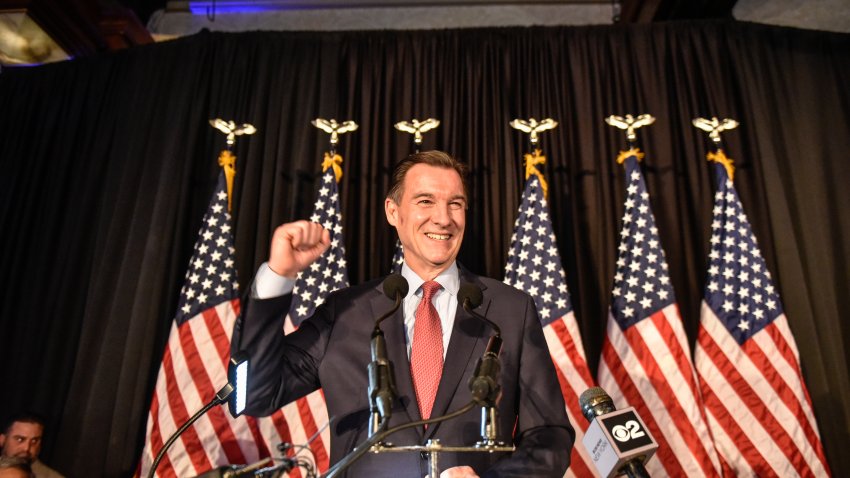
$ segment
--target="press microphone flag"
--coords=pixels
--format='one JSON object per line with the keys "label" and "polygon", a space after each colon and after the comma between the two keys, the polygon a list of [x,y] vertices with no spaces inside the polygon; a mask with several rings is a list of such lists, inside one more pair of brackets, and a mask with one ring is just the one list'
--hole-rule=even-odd
{"label": "press microphone flag", "polygon": [[585,416],[591,423],[582,441],[594,465],[601,476],[608,478],[624,474],[635,477],[647,475],[643,465],[657,451],[658,445],[633,407],[616,410],[612,400],[601,387],[593,387],[584,392],[579,399],[580,405]]}

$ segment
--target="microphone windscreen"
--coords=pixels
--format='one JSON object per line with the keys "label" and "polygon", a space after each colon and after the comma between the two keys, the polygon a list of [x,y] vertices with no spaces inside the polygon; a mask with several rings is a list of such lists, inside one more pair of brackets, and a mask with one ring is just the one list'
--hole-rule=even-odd
{"label": "microphone windscreen", "polygon": [[462,283],[458,292],[458,301],[462,306],[468,298],[471,308],[477,308],[483,301],[483,294],[481,289],[477,285],[470,283]]}
{"label": "microphone windscreen", "polygon": [[602,387],[592,387],[583,392],[579,398],[579,404],[584,415],[588,421],[592,421],[597,416],[617,410],[612,399]]}
{"label": "microphone windscreen", "polygon": [[406,297],[409,290],[409,285],[406,279],[401,274],[395,273],[390,275],[383,281],[383,291],[386,296],[393,300],[395,300],[398,294],[402,298]]}

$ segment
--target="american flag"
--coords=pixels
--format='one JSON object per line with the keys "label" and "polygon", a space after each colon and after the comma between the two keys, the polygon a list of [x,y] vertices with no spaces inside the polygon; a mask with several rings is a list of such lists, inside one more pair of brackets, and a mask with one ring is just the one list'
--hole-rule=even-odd
{"label": "american flag", "polygon": [[696,348],[695,360],[710,427],[722,460],[739,476],[823,477],[829,474],[810,400],[801,372],[798,351],[779,298],[733,184],[722,164],[713,164],[718,186],[714,200],[710,260]]}
{"label": "american flag", "polygon": [[[232,329],[239,312],[238,286],[234,264],[234,250],[225,180],[222,172],[204,218],[180,295],[178,308],[162,360],[148,418],[146,439],[140,466],[141,476],[147,476],[150,466],[166,440],[195,413],[213,398],[217,390],[226,383]],[[223,407],[214,407],[181,435],[159,465],[157,475],[163,477],[192,477],[221,465],[251,463],[269,456],[269,444],[261,436],[262,422],[248,417],[233,418]]]}
{"label": "american flag", "polygon": [[397,239],[396,246],[392,260],[391,273],[400,273],[404,262],[404,251],[401,242]]}
{"label": "american flag", "polygon": [[[567,288],[564,271],[558,252],[547,205],[537,177],[532,175],[527,181],[516,221],[509,251],[504,282],[531,295],[535,302],[553,362],[555,366],[569,419],[576,429],[576,443],[580,442],[589,425],[581,413],[578,398],[581,393],[594,385],[586,360],[581,338]],[[592,462],[584,446],[573,446],[571,465],[564,476],[590,476],[594,474]]]}
{"label": "american flag", "polygon": [[721,469],[700,401],[690,349],[669,278],[665,256],[661,247],[645,184],[638,163],[638,151],[633,149],[625,160],[627,191],[613,291],[613,295],[598,374],[600,385],[608,391],[618,408],[634,406],[660,445],[655,457],[646,465],[651,476],[720,476]]}
{"label": "american flag", "polygon": [[[342,231],[342,217],[340,211],[337,182],[333,168],[328,167],[323,174],[320,188],[317,195],[310,221],[322,224],[330,233],[331,247],[307,269],[299,273],[293,291],[293,300],[284,324],[284,333],[291,333],[323,303],[329,293],[348,286],[347,268]],[[316,436],[310,445],[318,471],[325,472],[329,467],[330,437],[327,425],[329,419],[322,390],[318,390],[285,406],[270,417],[277,422],[285,422],[288,426],[289,437],[285,441],[298,445],[306,444],[310,438]],[[295,477],[301,476],[301,470],[293,469],[288,476]]]}

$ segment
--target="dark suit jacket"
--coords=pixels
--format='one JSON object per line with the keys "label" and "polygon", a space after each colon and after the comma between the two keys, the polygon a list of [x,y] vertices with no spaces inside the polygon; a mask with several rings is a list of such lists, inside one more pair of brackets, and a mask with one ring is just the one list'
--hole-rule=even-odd
{"label": "dark suit jacket", "polygon": [[[296,332],[283,336],[282,322],[291,302],[291,295],[266,300],[248,299],[244,305],[242,318],[237,322],[232,341],[234,350],[247,351],[250,357],[247,415],[267,416],[287,403],[322,387],[330,416],[336,418],[331,428],[331,464],[338,461],[368,437],[369,410],[367,366],[370,361],[370,338],[375,319],[392,308],[393,302],[383,294],[380,280],[334,292]],[[500,326],[504,342],[500,356],[502,393],[498,403],[500,439],[518,448],[513,454],[462,453],[440,453],[440,470],[459,465],[472,466],[481,477],[561,477],[568,466],[575,434],[565,414],[564,401],[532,299],[524,293],[495,280],[477,276],[461,269],[461,281],[474,283],[483,289],[484,301],[477,311]],[[493,332],[488,325],[458,307],[432,417],[459,409],[472,399],[467,383]],[[407,356],[403,322],[402,308],[382,323],[399,397],[394,404],[390,427],[420,419]],[[418,426],[390,436],[387,441],[395,445],[422,445],[429,439],[439,439],[442,445],[471,445],[480,439],[480,408],[476,408],[461,417],[422,429]],[[428,459],[416,452],[365,455],[348,470],[349,477],[420,478],[427,473]]]}

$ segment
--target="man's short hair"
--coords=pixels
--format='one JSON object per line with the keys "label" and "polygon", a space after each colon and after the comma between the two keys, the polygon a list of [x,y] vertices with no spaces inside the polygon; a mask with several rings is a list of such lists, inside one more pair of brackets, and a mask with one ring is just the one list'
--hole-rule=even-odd
{"label": "man's short hair", "polygon": [[424,164],[437,167],[452,169],[458,173],[462,182],[464,190],[464,194],[468,197],[467,178],[467,166],[450,155],[444,152],[435,150],[411,154],[397,164],[393,172],[390,187],[386,196],[398,205],[403,195],[403,183],[407,173],[412,167],[418,164]]}
{"label": "man's short hair", "polygon": [[14,457],[0,456],[0,469],[17,469],[26,472],[30,477],[34,476],[31,466],[29,462],[26,458],[20,457]]}
{"label": "man's short hair", "polygon": [[17,422],[24,423],[31,423],[40,425],[44,430],[45,426],[45,419],[41,415],[28,411],[20,411],[8,416],[6,420],[3,422],[2,433],[4,434],[8,434],[13,424]]}

